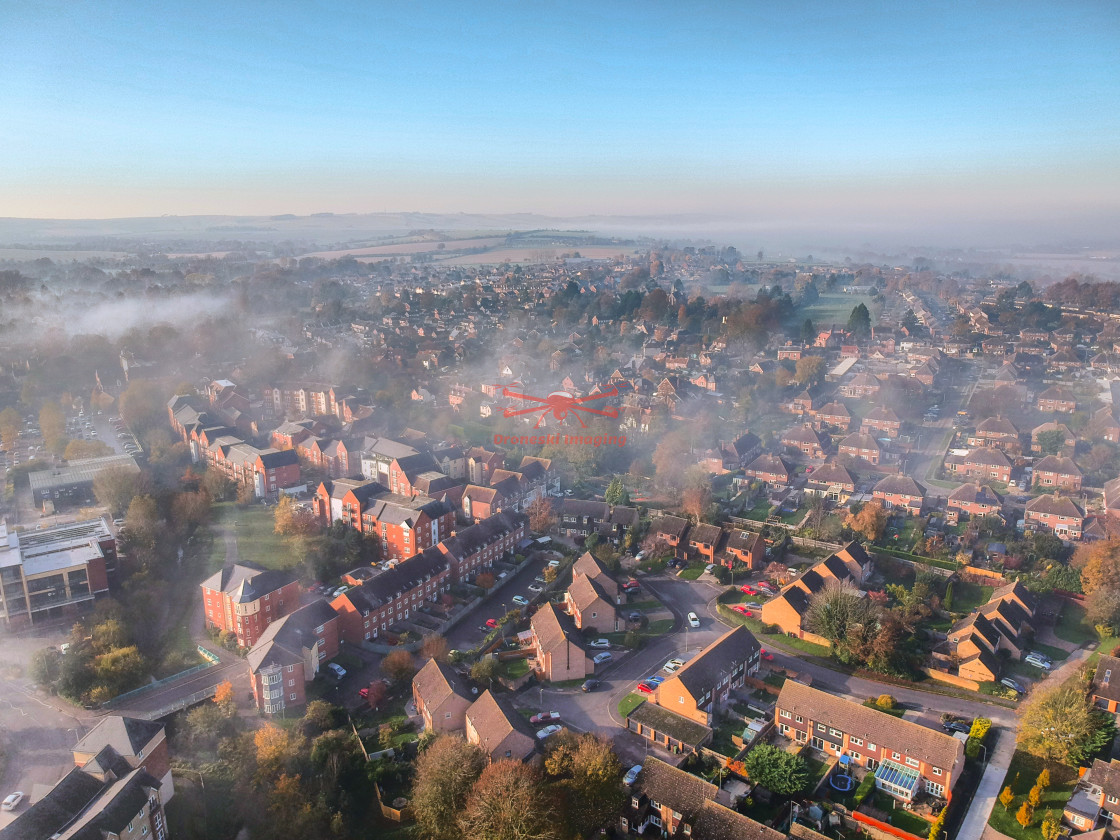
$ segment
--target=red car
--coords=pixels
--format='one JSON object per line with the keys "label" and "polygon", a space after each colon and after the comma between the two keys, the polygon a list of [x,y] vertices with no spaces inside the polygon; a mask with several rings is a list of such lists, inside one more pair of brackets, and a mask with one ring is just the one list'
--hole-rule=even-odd
{"label": "red car", "polygon": [[497,619],[491,618],[485,622],[485,626],[491,629],[496,629],[499,625]]}
{"label": "red car", "polygon": [[746,594],[755,595],[759,594],[757,590],[752,586],[748,584],[740,587],[740,591]]}
{"label": "red car", "polygon": [[774,657],[772,653],[768,652],[766,649],[761,649],[760,656],[763,660],[768,661],[773,661]]}
{"label": "red car", "polygon": [[742,614],[750,618],[753,614],[745,605],[739,604],[731,606],[733,610]]}
{"label": "red car", "polygon": [[561,716],[559,712],[543,712],[530,717],[530,723],[535,725],[542,724],[556,723],[560,720]]}
{"label": "red car", "polygon": [[637,689],[640,692],[646,694],[652,694],[654,690],[654,686],[653,686],[647,682],[643,682],[638,684]]}

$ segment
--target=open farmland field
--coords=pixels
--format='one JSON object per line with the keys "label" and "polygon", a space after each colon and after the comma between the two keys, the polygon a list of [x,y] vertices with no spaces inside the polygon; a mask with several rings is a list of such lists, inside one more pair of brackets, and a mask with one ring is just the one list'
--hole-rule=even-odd
{"label": "open farmland field", "polygon": [[431,240],[397,243],[358,248],[316,252],[307,254],[305,256],[327,259],[336,259],[344,256],[365,257],[384,257],[470,248],[491,247],[504,244],[506,240],[504,236],[480,237],[468,239]]}
{"label": "open farmland field", "polygon": [[559,259],[562,254],[573,254],[578,252],[582,258],[603,259],[639,252],[631,246],[590,246],[572,245],[570,246],[499,248],[476,254],[454,256],[437,262],[447,265],[469,265],[494,264],[503,262],[530,263],[550,262]]}
{"label": "open farmland field", "polygon": [[869,296],[838,293],[827,293],[821,295],[818,301],[812,306],[804,310],[803,317],[811,318],[813,322],[820,330],[832,325],[843,326],[847,324],[852,309],[860,303],[864,303],[870,312],[872,325],[876,324],[880,307]]}

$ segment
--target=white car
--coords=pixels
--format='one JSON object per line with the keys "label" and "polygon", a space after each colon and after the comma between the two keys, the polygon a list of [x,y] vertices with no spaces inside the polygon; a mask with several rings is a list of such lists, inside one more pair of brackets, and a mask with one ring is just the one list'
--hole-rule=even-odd
{"label": "white car", "polygon": [[528,590],[535,593],[539,593],[543,592],[543,588],[540,584],[534,583],[529,585]]}
{"label": "white car", "polygon": [[698,617],[695,612],[688,612],[687,619],[690,626],[695,629],[700,627],[700,622]]}
{"label": "white car", "polygon": [[596,655],[593,659],[594,664],[598,665],[610,661],[614,656],[609,652],[603,652]]}
{"label": "white car", "polygon": [[663,666],[663,670],[668,673],[673,673],[684,665],[683,660],[676,658],[670,660]]}
{"label": "white car", "polygon": [[525,597],[520,595],[517,595],[512,598],[512,602],[520,606],[525,606],[529,604],[529,600]]}
{"label": "white car", "polygon": [[1051,662],[1045,659],[1035,656],[1029,655],[1022,660],[1028,664],[1048,672],[1052,666]]}
{"label": "white car", "polygon": [[630,768],[624,777],[624,783],[627,785],[632,785],[643,768],[641,764],[637,764]]}
{"label": "white car", "polygon": [[339,680],[346,676],[347,672],[341,665],[331,662],[333,663],[328,663],[328,667]]}
{"label": "white car", "polygon": [[17,791],[6,797],[0,807],[4,811],[13,811],[21,802],[25,794],[21,791]]}
{"label": "white car", "polygon": [[560,566],[560,561],[556,559],[553,559],[548,562],[548,567],[552,568],[556,568]]}
{"label": "white car", "polygon": [[593,648],[599,648],[601,649],[610,647],[610,641],[605,638],[601,638],[593,641],[589,643],[589,646]]}
{"label": "white car", "polygon": [[545,739],[561,730],[562,726],[557,724],[553,724],[543,728],[536,733],[536,737],[541,740]]}
{"label": "white car", "polygon": [[711,574],[714,568],[715,568],[715,564],[707,564],[705,568],[705,573],[710,574]]}

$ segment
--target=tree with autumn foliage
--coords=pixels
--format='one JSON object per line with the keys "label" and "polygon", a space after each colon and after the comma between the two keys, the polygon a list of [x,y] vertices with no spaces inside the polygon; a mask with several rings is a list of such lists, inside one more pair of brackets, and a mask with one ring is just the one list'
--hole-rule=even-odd
{"label": "tree with autumn foliage", "polygon": [[416,670],[415,663],[412,655],[409,651],[402,649],[396,649],[385,656],[381,664],[381,671],[392,683],[397,684],[403,683],[411,679]]}
{"label": "tree with autumn foliage", "polygon": [[544,496],[540,496],[530,503],[526,510],[529,521],[530,530],[535,533],[547,535],[555,523],[555,516],[550,498]]}
{"label": "tree with autumn foliage", "polygon": [[1084,543],[1078,547],[1070,561],[1072,566],[1080,571],[1082,587],[1085,594],[1091,596],[1099,589],[1120,590],[1120,538],[1112,538]]}
{"label": "tree with autumn foliage", "polygon": [[886,527],[887,515],[880,501],[873,501],[863,505],[856,513],[849,513],[845,520],[844,525],[864,538],[869,542],[874,542],[881,537]]}
{"label": "tree with autumn foliage", "polygon": [[512,761],[498,761],[487,766],[472,788],[458,819],[461,836],[483,838],[487,840],[553,840],[557,835],[557,820],[540,771],[530,765]]}
{"label": "tree with autumn foliage", "polygon": [[449,645],[447,641],[443,636],[436,634],[424,635],[423,639],[420,654],[422,660],[434,659],[441,662],[447,662],[449,654]]}
{"label": "tree with autumn foliage", "polygon": [[438,736],[418,755],[411,795],[411,807],[422,836],[431,840],[458,840],[461,836],[457,822],[472,788],[486,765],[486,757],[480,748],[455,735],[443,734]]}
{"label": "tree with autumn foliage", "polygon": [[316,533],[319,529],[319,522],[313,511],[303,506],[297,504],[291,496],[281,493],[274,512],[274,532],[284,536],[304,536]]}

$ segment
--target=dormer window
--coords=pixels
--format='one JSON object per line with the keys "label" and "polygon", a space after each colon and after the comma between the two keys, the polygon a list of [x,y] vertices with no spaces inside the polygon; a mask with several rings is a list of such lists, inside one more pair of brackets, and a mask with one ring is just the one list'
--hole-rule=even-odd
{"label": "dormer window", "polygon": [[1109,669],[1104,672],[1104,676],[1102,682],[1102,686],[1108,686],[1109,684],[1111,673],[1111,669]]}

